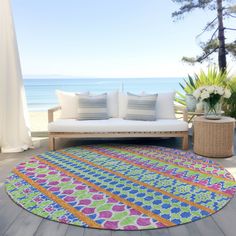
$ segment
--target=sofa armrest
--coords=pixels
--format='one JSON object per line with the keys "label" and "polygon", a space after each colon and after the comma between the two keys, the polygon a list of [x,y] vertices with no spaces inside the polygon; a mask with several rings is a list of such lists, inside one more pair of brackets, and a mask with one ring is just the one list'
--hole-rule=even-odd
{"label": "sofa armrest", "polygon": [[176,105],[175,106],[175,112],[178,114],[183,114],[183,120],[187,122],[188,122],[188,112],[186,108],[187,107]]}
{"label": "sofa armrest", "polygon": [[59,106],[58,106],[48,109],[48,123],[55,121],[54,120],[54,112],[55,112],[61,109],[61,107]]}

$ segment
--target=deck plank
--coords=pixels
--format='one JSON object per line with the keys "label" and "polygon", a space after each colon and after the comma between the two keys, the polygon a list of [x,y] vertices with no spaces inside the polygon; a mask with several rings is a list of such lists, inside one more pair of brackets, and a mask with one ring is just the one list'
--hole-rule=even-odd
{"label": "deck plank", "polygon": [[213,220],[224,234],[228,236],[235,236],[236,234],[236,209],[232,207],[231,208],[231,204],[228,204],[225,208],[218,212],[212,215]]}
{"label": "deck plank", "polygon": [[5,189],[3,186],[0,189],[0,197],[1,201],[0,210],[0,233],[2,233],[2,234],[7,231],[7,230],[13,223],[21,212],[23,211],[23,209],[12,202],[8,195],[6,194]]}
{"label": "deck plank", "polygon": [[111,236],[112,234],[110,230],[98,230],[94,229],[86,228],[84,232],[84,235],[82,236]]}
{"label": "deck plank", "polygon": [[141,231],[112,231],[112,234],[110,235],[115,236],[142,236],[141,233]]}
{"label": "deck plank", "polygon": [[231,200],[226,207],[226,209],[229,207],[235,210],[236,212],[236,194]]}
{"label": "deck plank", "polygon": [[12,204],[8,205],[4,205],[6,206],[2,208],[0,210],[0,235],[3,235],[8,229],[15,221],[18,216],[23,211],[20,207],[16,208],[14,208],[16,207]]}
{"label": "deck plank", "polygon": [[181,225],[169,228],[170,236],[199,236],[201,235],[195,223],[189,223],[187,224]]}
{"label": "deck plank", "polygon": [[3,183],[0,187],[0,202],[2,206],[6,200],[7,202],[9,200],[9,196],[7,194],[5,190],[5,187]]}
{"label": "deck plank", "polygon": [[65,236],[68,228],[68,225],[64,224],[62,224],[55,222],[44,219],[43,219],[40,224],[34,236],[52,236],[52,234],[58,236]]}
{"label": "deck plank", "polygon": [[71,224],[68,228],[67,233],[66,231],[66,236],[84,236],[84,234],[85,228],[75,226],[71,226]]}
{"label": "deck plank", "polygon": [[37,230],[42,220],[42,218],[34,215],[24,210],[22,210],[14,222],[15,223],[11,225],[5,233],[4,236],[33,236],[34,234]]}
{"label": "deck plank", "polygon": [[218,226],[211,216],[204,219],[196,221],[195,224],[197,226],[198,230],[199,231],[201,235],[214,236],[224,236],[224,234],[223,232]]}
{"label": "deck plank", "polygon": [[141,236],[158,236],[156,235],[161,236],[168,236],[170,235],[169,230],[168,228],[163,228],[165,229],[148,230],[145,230],[141,231]]}

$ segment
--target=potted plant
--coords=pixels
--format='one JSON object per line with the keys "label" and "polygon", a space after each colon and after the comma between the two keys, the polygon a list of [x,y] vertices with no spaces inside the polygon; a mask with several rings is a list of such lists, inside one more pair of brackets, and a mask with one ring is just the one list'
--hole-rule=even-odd
{"label": "potted plant", "polygon": [[197,101],[193,95],[193,93],[196,89],[196,84],[195,86],[196,80],[189,75],[188,76],[188,80],[184,79],[185,85],[184,85],[180,83],[180,85],[185,92],[185,95],[183,96],[182,97],[180,93],[177,94],[181,96],[182,98],[182,105],[184,102],[188,111],[193,112],[197,109],[196,108]]}

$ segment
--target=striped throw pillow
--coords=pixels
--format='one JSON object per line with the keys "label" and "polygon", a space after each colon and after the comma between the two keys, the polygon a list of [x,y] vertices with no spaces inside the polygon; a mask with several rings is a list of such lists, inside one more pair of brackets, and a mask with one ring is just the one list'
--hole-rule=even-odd
{"label": "striped throw pillow", "polygon": [[156,108],[157,94],[147,95],[137,95],[129,93],[127,93],[128,104],[127,105],[127,112],[125,118],[125,119],[130,120],[137,120],[148,121],[152,121],[156,120]]}
{"label": "striped throw pillow", "polygon": [[109,118],[107,106],[107,94],[105,93],[106,94],[96,95],[78,95],[79,99],[78,100],[79,105],[78,106],[78,120],[102,120],[107,119]]}

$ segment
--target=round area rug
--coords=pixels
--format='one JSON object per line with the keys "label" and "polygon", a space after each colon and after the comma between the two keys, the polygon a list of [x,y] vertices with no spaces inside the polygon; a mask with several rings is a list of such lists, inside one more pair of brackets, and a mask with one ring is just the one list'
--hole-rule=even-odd
{"label": "round area rug", "polygon": [[121,230],[136,230],[169,227],[194,221],[210,215],[219,210],[229,202],[236,190],[236,182],[229,172],[211,160],[196,155],[191,152],[187,152],[174,149],[144,145],[118,145],[112,144],[104,145],[87,145],[65,149],[58,151],[44,153],[33,157],[27,162],[19,164],[11,173],[6,182],[6,189],[11,198],[18,204],[27,210],[44,218],[68,224],[95,228]]}

